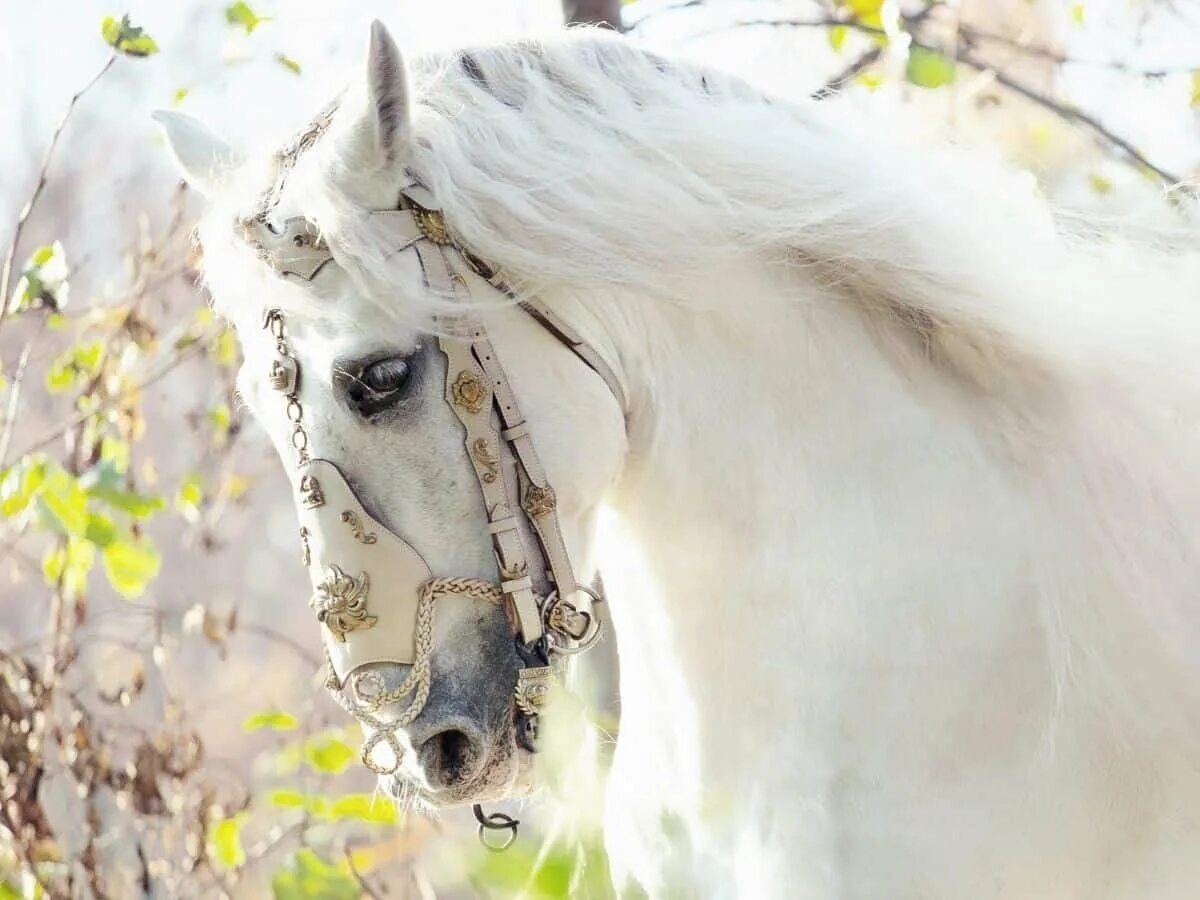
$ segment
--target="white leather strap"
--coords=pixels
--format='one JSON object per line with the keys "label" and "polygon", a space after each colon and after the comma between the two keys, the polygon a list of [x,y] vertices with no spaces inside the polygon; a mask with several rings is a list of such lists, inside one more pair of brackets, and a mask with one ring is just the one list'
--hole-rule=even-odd
{"label": "white leather strap", "polygon": [[528,577],[529,561],[509,501],[500,467],[500,441],[491,423],[494,396],[488,375],[478,364],[469,341],[443,336],[438,343],[447,360],[445,398],[463,425],[465,448],[482,492],[503,589],[510,598],[523,641],[530,643],[540,638],[543,632],[541,614]]}

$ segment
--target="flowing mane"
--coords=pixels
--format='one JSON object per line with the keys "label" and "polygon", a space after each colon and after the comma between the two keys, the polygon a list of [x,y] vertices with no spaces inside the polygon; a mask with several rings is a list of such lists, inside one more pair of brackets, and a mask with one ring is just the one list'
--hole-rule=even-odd
{"label": "flowing mane", "polygon": [[[734,340],[761,341],[762,321],[785,310],[791,330],[772,348],[741,347],[739,360],[770,354],[784,400],[748,425],[715,416],[703,438],[739,457],[754,439],[776,466],[839,473],[837,453],[858,453],[844,470],[864,486],[801,478],[775,509],[780,557],[763,556],[761,590],[771,589],[771,565],[784,570],[805,554],[831,562],[785,583],[787,617],[810,615],[839,648],[888,625],[861,612],[883,597],[916,605],[927,598],[904,596],[905,585],[924,585],[943,625],[960,627],[954,592],[964,598],[960,636],[987,630],[997,604],[1009,603],[1032,623],[1013,646],[1039,646],[1047,669],[1033,672],[1052,699],[1038,726],[1048,771],[1065,743],[1102,771],[1124,754],[1153,769],[1156,785],[1195,797],[1200,789],[1200,529],[1200,256],[1064,235],[1050,211],[1010,196],[1010,185],[944,151],[916,150],[845,125],[827,104],[799,106],[766,95],[730,76],[662,59],[614,36],[577,32],[552,42],[518,42],[413,62],[413,147],[406,171],[434,195],[460,243],[499,269],[516,296],[571,306],[621,336],[622,352],[651,357],[662,349],[640,330],[644,315],[716,317]],[[340,158],[342,144],[322,139],[296,169],[283,202],[314,221],[365,295],[401,319],[428,324],[447,298],[394,296],[398,275],[388,231],[368,214],[354,158]],[[796,397],[856,397],[839,379],[874,389],[874,419],[814,423],[797,421]],[[691,444],[684,423],[634,415],[628,425],[649,458]],[[913,434],[929,443],[900,448],[902,463],[928,449],[926,470],[893,484],[882,416],[895,415],[897,441]],[[206,253],[222,254],[232,210],[250,195],[243,189],[216,207],[204,226]],[[830,611],[806,606],[808,587],[846,602],[836,629]],[[865,536],[837,532],[846,499],[858,504]],[[651,373],[634,405],[656,409],[658,383]],[[923,660],[950,653],[935,637],[911,653]],[[233,278],[234,265],[209,264],[210,278]],[[1113,747],[1092,755],[1088,740],[1107,734]],[[892,530],[920,524],[910,548]],[[632,293],[653,311],[618,308]],[[300,315],[312,302],[296,289],[290,295]],[[738,279],[751,270],[763,273],[757,290]],[[685,502],[684,489],[674,484],[662,496]],[[1014,721],[1042,710],[1033,704],[1012,712]],[[853,551],[827,543],[830,534],[858,547]],[[997,549],[969,542],[975,528]],[[751,509],[746,520],[757,526],[768,513]],[[673,553],[665,538],[648,555]],[[1128,807],[1143,802],[1131,783]]]}
{"label": "flowing mane", "polygon": [[[884,352],[907,371],[937,371],[990,403],[1017,455],[1049,439],[1037,415],[1057,391],[1109,391],[1116,406],[1135,398],[1141,408],[1109,409],[1112,441],[1136,439],[1169,482],[1185,471],[1196,482],[1195,427],[1163,437],[1157,429],[1200,414],[1200,269],[1196,258],[1103,242],[1086,242],[1057,233],[1049,214],[1010,199],[954,154],[911,151],[874,134],[857,134],[820,106],[799,107],[766,95],[733,76],[662,59],[624,40],[595,31],[576,31],[551,42],[522,41],[419,59],[410,64],[414,87],[415,153],[407,169],[434,194],[463,245],[500,267],[517,296],[573,297],[608,285],[688,306],[698,274],[754,259],[789,273],[798,301],[810,303],[814,284],[831,303],[849,303],[872,321]],[[337,145],[322,141],[315,149],[319,164],[298,170],[290,193],[367,286],[393,284],[389,235],[370,218],[354,193],[353,160],[331,161]],[[1169,584],[1171,564],[1154,578],[1167,590],[1124,614],[1171,639],[1194,675],[1200,672],[1200,613],[1192,586],[1177,594]],[[1195,560],[1198,499],[1189,491],[1153,491],[1144,502],[1176,509],[1178,545],[1161,553]],[[438,310],[405,300],[394,313],[423,320]],[[1057,627],[1073,632],[1082,622],[1073,612],[1046,611]],[[227,207],[210,216],[210,231],[227,231]],[[1105,441],[1072,452],[1108,455],[1113,445]],[[729,291],[725,303],[759,302]],[[321,178],[330,170],[347,172],[345,179]]]}

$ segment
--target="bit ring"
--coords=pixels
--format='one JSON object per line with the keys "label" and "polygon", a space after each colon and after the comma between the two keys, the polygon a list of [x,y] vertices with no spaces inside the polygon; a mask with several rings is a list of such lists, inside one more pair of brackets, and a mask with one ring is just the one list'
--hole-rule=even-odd
{"label": "bit ring", "polygon": [[582,584],[577,584],[574,592],[586,594],[591,599],[591,609],[583,614],[588,617],[589,623],[586,632],[577,639],[572,638],[569,634],[565,634],[559,629],[551,626],[550,621],[556,605],[562,601],[556,589],[547,594],[543,607],[543,622],[551,651],[564,655],[572,655],[582,653],[594,646],[599,639],[602,631],[602,622],[596,612],[596,606],[604,601],[603,597],[593,589]]}

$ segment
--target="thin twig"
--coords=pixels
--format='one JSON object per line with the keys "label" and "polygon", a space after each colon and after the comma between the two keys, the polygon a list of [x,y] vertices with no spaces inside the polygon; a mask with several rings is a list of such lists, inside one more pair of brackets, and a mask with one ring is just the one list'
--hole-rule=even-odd
{"label": "thin twig", "polygon": [[115,62],[117,55],[113,54],[90,80],[70,98],[66,108],[55,129],[41,163],[36,183],[27,201],[20,211],[0,273],[0,329],[2,327],[10,305],[10,289],[15,260],[23,230],[37,203],[48,181],[48,173],[62,134],[79,100],[102,78]]}
{"label": "thin twig", "polygon": [[882,48],[877,46],[864,52],[849,65],[819,88],[810,94],[811,99],[818,101],[824,100],[836,95],[845,84],[876,62],[881,54]]}
{"label": "thin twig", "polygon": [[243,623],[239,622],[235,630],[245,633],[258,635],[285,646],[294,651],[297,655],[316,669],[323,665],[323,660],[291,638],[267,626],[254,623]]}
{"label": "thin twig", "polygon": [[1072,57],[1050,48],[1033,44],[1026,44],[1008,36],[982,30],[974,26],[963,25],[958,28],[960,36],[970,43],[981,41],[999,44],[1024,55],[1040,58],[1059,65],[1069,64],[1111,69],[1132,76],[1150,79],[1161,79],[1172,75],[1187,74],[1194,71],[1200,71],[1200,61],[1193,65],[1183,65],[1151,69],[1137,69],[1120,60],[1093,59]]}
{"label": "thin twig", "polygon": [[700,6],[705,4],[706,0],[684,0],[684,2],[674,4],[648,12],[631,24],[626,25],[625,29],[625,33],[629,33],[634,31],[646,22],[663,14],[673,12],[687,8],[691,8]]}
{"label": "thin twig", "polygon": [[[19,459],[43,447],[61,437],[74,428],[92,418],[107,412],[108,406],[78,414],[25,447],[15,458]],[[133,392],[140,392],[156,383],[198,352],[206,348],[207,342],[199,339],[182,350],[158,371],[136,386]],[[0,470],[5,467],[6,455],[0,455]]]}
{"label": "thin twig", "polygon": [[5,468],[4,461],[7,457],[11,439],[15,429],[23,385],[32,355],[33,347],[44,330],[52,311],[46,309],[21,351],[10,387],[3,425],[3,429],[0,433],[0,471]]}
{"label": "thin twig", "polygon": [[[811,98],[818,101],[826,99],[836,94],[843,85],[875,63],[882,54],[883,46],[877,46],[868,50],[862,54],[838,74],[829,80],[820,88],[811,94]],[[903,20],[906,26],[910,28],[915,27],[924,21],[940,4],[935,2]]]}
{"label": "thin twig", "polygon": [[1183,179],[1153,163],[1127,140],[1116,134],[1093,116],[1079,109],[1056,100],[1020,82],[986,62],[972,55],[969,50],[962,49],[958,58],[960,62],[977,71],[991,75],[1001,85],[1052,112],[1065,120],[1086,126],[1106,144],[1121,151],[1137,164],[1153,172],[1170,187],[1178,186]]}
{"label": "thin twig", "polygon": [[[1044,94],[1004,73],[991,64],[973,55],[964,47],[957,54],[957,60],[972,69],[991,75],[1001,85],[1052,112],[1068,121],[1086,126],[1104,143],[1122,152],[1135,163],[1154,173],[1171,188],[1180,184],[1182,179],[1150,161],[1129,141],[1114,132],[1093,116]],[[823,18],[819,19],[779,19],[745,20],[707,30],[690,36],[693,38],[741,27],[823,27],[842,26],[872,35],[884,35],[884,30],[860,22]],[[940,54],[946,53],[942,47],[919,40],[913,35],[910,46]]]}
{"label": "thin twig", "polygon": [[354,862],[352,852],[352,847],[348,846],[344,849],[344,854],[349,870],[358,883],[363,892],[372,900],[383,900],[380,896],[367,881],[364,876],[358,870]]}

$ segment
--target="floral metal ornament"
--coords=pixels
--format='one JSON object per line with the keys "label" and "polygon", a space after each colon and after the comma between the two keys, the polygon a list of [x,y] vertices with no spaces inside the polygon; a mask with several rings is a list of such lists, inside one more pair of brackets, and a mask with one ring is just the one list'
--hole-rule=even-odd
{"label": "floral metal ornament", "polygon": [[554,675],[554,666],[544,666],[542,667],[529,667],[518,670],[518,679],[514,694],[514,702],[518,710],[528,716],[537,716],[545,706],[548,700]]}
{"label": "floral metal ornament", "polygon": [[429,210],[413,204],[411,211],[414,221],[424,237],[434,244],[442,246],[452,245],[452,241],[443,214],[437,210]]}
{"label": "floral metal ornament", "polygon": [[464,370],[459,372],[451,388],[453,402],[460,407],[470,413],[477,414],[481,412],[488,399],[488,391],[483,381],[476,373],[469,370]]}
{"label": "floral metal ornament", "polygon": [[530,483],[526,489],[521,502],[523,510],[531,517],[538,518],[553,512],[556,507],[556,496],[550,485],[542,486]]}
{"label": "floral metal ornament", "polygon": [[496,481],[498,470],[498,459],[491,449],[487,440],[481,437],[476,439],[472,445],[472,455],[475,460],[484,470],[480,476],[482,481],[489,484]]}
{"label": "floral metal ornament", "polygon": [[354,511],[346,510],[341,513],[340,517],[341,521],[349,525],[355,539],[359,542],[365,545],[371,545],[376,543],[378,539],[376,534],[372,532],[366,532],[364,528],[360,517]]}
{"label": "floral metal ornament", "polygon": [[369,629],[376,624],[377,618],[367,613],[367,598],[369,590],[369,575],[364,572],[357,578],[348,575],[334,564],[326,569],[325,579],[318,585],[309,605],[315,610],[318,621],[326,626],[339,642],[345,642],[347,634],[353,631]]}

